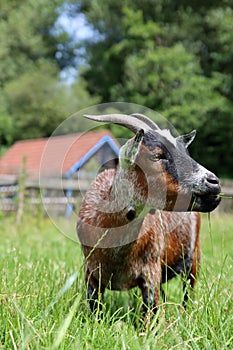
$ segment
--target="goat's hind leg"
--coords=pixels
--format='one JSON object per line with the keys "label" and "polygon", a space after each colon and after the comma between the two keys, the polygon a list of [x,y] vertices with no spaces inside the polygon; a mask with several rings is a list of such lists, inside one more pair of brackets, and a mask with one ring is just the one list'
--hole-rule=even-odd
{"label": "goat's hind leg", "polygon": [[186,278],[184,275],[185,280],[183,282],[183,300],[182,305],[186,310],[188,300],[190,296],[190,292],[191,294],[193,290],[195,285],[196,279],[196,275],[194,275],[190,272],[188,276]]}
{"label": "goat's hind leg", "polygon": [[191,267],[189,272],[186,278],[183,283],[183,302],[182,304],[184,308],[186,308],[189,297],[189,293],[190,291],[192,292],[194,288],[196,282],[196,278],[198,274],[200,267],[200,247],[199,242],[198,242],[194,251],[193,256]]}

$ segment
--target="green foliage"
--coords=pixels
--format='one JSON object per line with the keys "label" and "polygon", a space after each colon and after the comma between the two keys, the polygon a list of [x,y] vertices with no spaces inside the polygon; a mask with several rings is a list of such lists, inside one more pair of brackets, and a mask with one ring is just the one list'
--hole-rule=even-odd
{"label": "green foliage", "polygon": [[[223,152],[233,154],[233,146],[224,141],[233,138],[233,117],[232,113],[233,103],[233,78],[232,63],[233,57],[232,44],[232,0],[222,2],[158,1],[117,1],[96,1],[80,0],[81,8],[85,13],[89,22],[100,34],[99,39],[87,45],[88,63],[87,68],[83,75],[88,82],[90,92],[101,96],[103,101],[123,101],[137,103],[153,109],[161,113],[181,132],[185,133],[194,128],[199,129],[201,143],[194,145],[197,149],[196,154],[201,155],[199,159],[205,163],[212,170],[223,176],[232,176],[232,170],[227,155],[222,158]],[[220,146],[215,148],[214,159],[212,150],[220,142]],[[209,133],[214,136],[208,138]]]}
{"label": "green foliage", "polygon": [[58,86],[57,75],[57,71],[56,67],[45,61],[41,61],[36,65],[20,76],[15,80],[11,81],[4,86],[4,91],[8,107],[8,111],[15,127],[14,134],[15,139],[39,137],[43,135],[48,136],[53,130],[55,125],[64,118],[62,95],[61,87]]}
{"label": "green foliage", "polygon": [[41,0],[36,2],[29,0],[24,0],[20,2],[12,1],[11,2],[3,0],[0,6],[0,43],[0,68],[1,72],[0,83],[0,87],[8,81],[26,72],[31,68],[34,67],[34,63],[39,59],[44,58],[52,60],[55,62],[55,54],[57,50],[57,43],[59,42],[59,38],[52,36],[50,32],[57,17],[56,8],[62,4],[62,0],[53,0],[48,4],[45,0]]}
{"label": "green foliage", "polygon": [[37,1],[28,0],[18,1],[8,1],[2,0],[0,6],[0,132],[0,143],[8,145],[17,139],[33,138],[50,135],[63,120],[71,114],[88,105],[97,102],[97,98],[91,98],[82,80],[70,86],[62,83],[59,76],[61,69],[70,64],[72,55],[69,49],[70,40],[66,31],[58,26],[57,22],[64,0],[47,1],[43,0]]}
{"label": "green foliage", "polygon": [[29,0],[25,0],[20,2],[12,1],[10,2],[2,1],[0,7],[0,69],[1,73],[0,82],[0,89],[1,97],[4,108],[4,113],[1,113],[1,122],[0,130],[1,142],[9,143],[18,138],[33,137],[41,135],[40,123],[48,123],[48,121],[39,121],[40,118],[49,120],[52,114],[56,119],[56,113],[54,113],[51,101],[54,87],[57,82],[58,69],[56,67],[55,55],[57,42],[55,38],[48,34],[57,16],[55,9],[62,1],[54,1],[46,6],[46,1],[42,1],[34,2]]}
{"label": "green foliage", "polygon": [[0,282],[0,319],[1,349],[105,349],[191,349],[230,349],[232,342],[232,245],[232,219],[230,215],[213,215],[209,224],[207,216],[203,215],[203,221],[201,237],[202,245],[202,266],[195,290],[195,299],[189,301],[187,311],[183,312],[180,302],[182,298],[182,285],[178,278],[170,282],[165,286],[167,297],[166,303],[159,305],[158,318],[150,315],[146,326],[141,319],[141,295],[135,288],[129,292],[121,292],[107,291],[103,306],[103,315],[90,316],[86,296],[83,269],[83,258],[80,245],[64,237],[48,220],[25,215],[22,222],[16,229],[13,218],[1,218],[0,266],[2,274]]}
{"label": "green foliage", "polygon": [[98,102],[98,98],[91,98],[85,88],[85,84],[81,80],[67,87],[63,84],[59,83],[58,78],[58,72],[56,66],[51,64],[46,61],[42,60],[37,65],[17,79],[6,84],[4,90],[9,112],[14,125],[14,139],[20,139],[37,138],[43,136],[49,136],[64,119],[73,113],[85,107],[92,101],[93,104]]}

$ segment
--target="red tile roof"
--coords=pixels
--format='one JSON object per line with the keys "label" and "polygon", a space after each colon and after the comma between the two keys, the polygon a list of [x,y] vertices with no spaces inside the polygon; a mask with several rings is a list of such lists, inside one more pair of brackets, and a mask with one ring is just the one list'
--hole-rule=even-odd
{"label": "red tile roof", "polygon": [[38,177],[41,172],[45,176],[58,176],[65,173],[105,136],[109,136],[113,138],[111,133],[105,129],[100,131],[93,131],[82,134],[76,134],[29,140],[17,141],[3,156],[0,160],[0,175],[17,175],[22,168],[23,160],[25,157],[26,161],[26,166],[29,177]]}

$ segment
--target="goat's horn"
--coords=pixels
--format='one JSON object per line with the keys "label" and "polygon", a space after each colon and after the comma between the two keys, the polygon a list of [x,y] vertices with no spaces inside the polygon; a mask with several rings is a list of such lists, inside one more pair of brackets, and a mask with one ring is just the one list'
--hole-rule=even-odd
{"label": "goat's horn", "polygon": [[152,120],[146,116],[140,113],[132,113],[134,114],[130,114],[133,116],[147,124],[151,129],[156,130],[160,130],[160,129],[156,123]]}
{"label": "goat's horn", "polygon": [[106,115],[84,115],[84,117],[100,122],[110,122],[124,126],[129,129],[133,131],[135,133],[142,129],[145,131],[151,130],[151,126],[153,122],[151,120],[151,125],[147,125],[150,123],[148,123],[149,117],[147,121],[146,118],[148,118],[142,115],[138,118],[138,115],[114,114],[108,114]]}

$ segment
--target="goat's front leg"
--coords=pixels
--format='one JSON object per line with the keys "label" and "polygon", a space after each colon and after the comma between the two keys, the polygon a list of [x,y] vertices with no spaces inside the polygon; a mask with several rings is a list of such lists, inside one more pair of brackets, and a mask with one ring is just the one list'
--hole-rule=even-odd
{"label": "goat's front leg", "polygon": [[103,292],[104,294],[104,289],[100,282],[89,273],[89,271],[87,271],[86,275],[87,291],[87,296],[89,301],[89,305],[91,312],[96,312],[98,307],[100,311],[101,308],[101,305],[97,304],[101,296],[102,298]]}
{"label": "goat's front leg", "polygon": [[155,279],[157,280],[152,283],[147,283],[149,282],[143,279],[140,279],[139,282],[139,286],[141,290],[142,294],[143,301],[144,305],[144,312],[148,312],[146,311],[151,310],[155,313],[156,313],[159,301],[160,287],[160,279]]}

